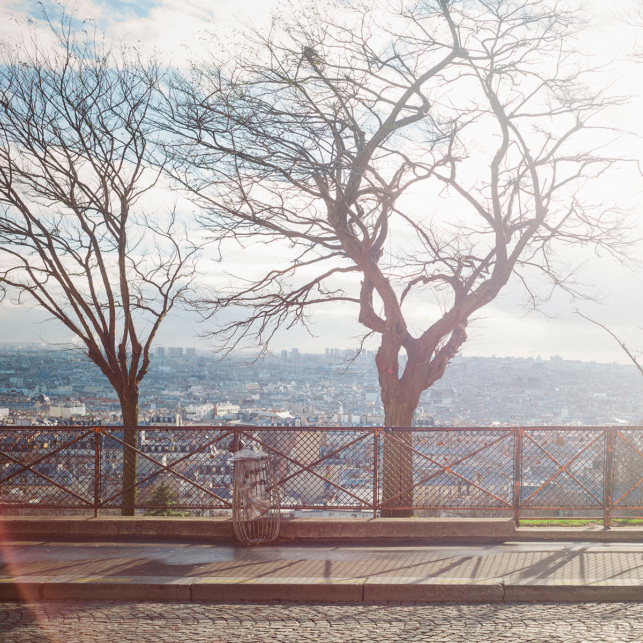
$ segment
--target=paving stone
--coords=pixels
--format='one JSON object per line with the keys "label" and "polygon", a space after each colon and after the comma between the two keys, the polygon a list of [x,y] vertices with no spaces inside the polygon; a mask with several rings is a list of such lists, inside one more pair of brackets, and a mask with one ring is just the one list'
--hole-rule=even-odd
{"label": "paving stone", "polygon": [[286,642],[307,641],[350,642],[421,641],[460,643],[575,643],[603,641],[618,643],[640,641],[643,604],[625,603],[468,604],[384,603],[313,604],[301,603],[170,603],[76,602],[42,601],[30,605],[11,603],[0,604],[0,641],[7,643],[86,643],[98,641],[123,641],[165,643],[177,641],[254,643],[258,641]]}

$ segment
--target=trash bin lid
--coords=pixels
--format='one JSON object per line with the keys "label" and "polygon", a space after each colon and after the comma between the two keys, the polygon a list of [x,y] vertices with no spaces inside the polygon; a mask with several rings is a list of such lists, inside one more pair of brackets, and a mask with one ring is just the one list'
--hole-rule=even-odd
{"label": "trash bin lid", "polygon": [[228,459],[228,463],[244,460],[258,460],[267,459],[268,455],[261,451],[255,451],[248,449],[242,449],[234,454],[233,456]]}

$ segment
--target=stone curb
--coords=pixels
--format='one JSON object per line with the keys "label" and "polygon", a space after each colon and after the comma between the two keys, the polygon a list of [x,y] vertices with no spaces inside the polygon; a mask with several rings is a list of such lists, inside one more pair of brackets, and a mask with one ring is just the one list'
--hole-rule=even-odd
{"label": "stone curb", "polygon": [[[429,518],[393,519],[382,518],[367,519],[288,518],[281,521],[279,541],[316,540],[412,539],[455,539],[459,538],[502,541],[513,540],[526,541],[549,540],[606,542],[643,542],[643,528],[622,527],[609,530],[601,527],[569,528],[516,528],[512,519],[433,519]],[[6,540],[30,540],[82,538],[108,538],[185,539],[208,541],[235,541],[231,518],[115,517],[88,518],[84,517],[0,517],[0,536]]]}
{"label": "stone curb", "polygon": [[446,579],[442,581],[438,579],[380,579],[375,578],[365,580],[363,601],[379,602],[384,601],[450,602],[467,603],[488,603],[503,602],[503,585],[501,579],[479,581]]}
{"label": "stone curb", "polygon": [[49,578],[32,576],[0,579],[0,602],[30,602],[40,600],[110,600],[148,602],[302,601],[331,603],[396,601],[478,603],[517,602],[640,602],[643,598],[643,584],[638,582],[626,583],[610,583],[600,582],[589,584],[583,581],[553,581],[533,583],[499,579],[481,581],[445,579],[405,578],[330,579],[318,578],[232,578],[122,577],[79,578],[65,577]]}
{"label": "stone curb", "polygon": [[561,602],[643,602],[643,585],[639,584],[626,585],[616,584],[583,584],[565,583],[552,581],[547,583],[529,584],[520,584],[504,583],[504,602],[548,602],[552,601]]}

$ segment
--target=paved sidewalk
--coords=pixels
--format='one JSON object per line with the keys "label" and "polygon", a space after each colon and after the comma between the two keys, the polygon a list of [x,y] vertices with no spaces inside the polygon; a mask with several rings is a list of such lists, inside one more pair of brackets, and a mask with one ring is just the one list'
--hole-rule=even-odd
{"label": "paved sidewalk", "polygon": [[31,602],[50,599],[160,601],[271,601],[367,602],[388,601],[490,602],[557,601],[643,601],[643,543],[544,542],[424,542],[416,541],[370,541],[363,543],[283,543],[251,547],[227,543],[207,544],[196,542],[159,543],[141,542],[12,542],[0,546],[0,600]]}

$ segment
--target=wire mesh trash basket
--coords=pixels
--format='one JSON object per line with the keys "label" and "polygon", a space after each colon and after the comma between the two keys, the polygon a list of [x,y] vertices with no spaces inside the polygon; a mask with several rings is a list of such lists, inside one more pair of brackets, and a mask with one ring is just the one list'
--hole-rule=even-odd
{"label": "wire mesh trash basket", "polygon": [[280,525],[280,499],[272,465],[269,456],[262,452],[242,449],[228,460],[234,464],[233,493],[233,525],[235,534],[240,541],[249,544],[258,544],[273,541],[278,537]]}

